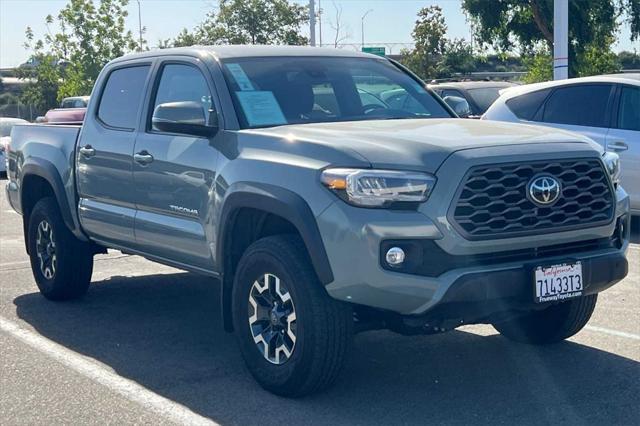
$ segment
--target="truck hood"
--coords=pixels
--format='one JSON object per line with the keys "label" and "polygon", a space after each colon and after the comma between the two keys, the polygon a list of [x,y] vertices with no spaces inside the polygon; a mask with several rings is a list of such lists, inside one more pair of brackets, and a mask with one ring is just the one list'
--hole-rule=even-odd
{"label": "truck hood", "polygon": [[291,142],[298,140],[302,142],[334,147],[345,152],[355,152],[374,167],[411,169],[435,172],[448,156],[457,151],[476,148],[513,145],[514,149],[522,144],[565,143],[583,144],[576,149],[584,149],[584,143],[593,146],[597,144],[584,136],[548,127],[520,124],[463,119],[402,119],[400,120],[378,120],[288,125],[264,129],[254,129],[247,132],[286,139]]}

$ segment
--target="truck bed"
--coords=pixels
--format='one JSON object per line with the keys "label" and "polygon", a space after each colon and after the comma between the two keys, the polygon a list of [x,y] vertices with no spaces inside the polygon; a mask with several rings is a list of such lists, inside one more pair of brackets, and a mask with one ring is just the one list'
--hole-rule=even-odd
{"label": "truck bed", "polygon": [[[63,198],[59,192],[63,192],[69,205],[69,211],[76,213],[75,198],[74,168],[76,143],[81,129],[81,125],[58,125],[36,124],[26,124],[24,125],[16,125],[12,130],[8,153],[9,159],[9,167],[7,171],[8,178],[18,186],[21,182],[21,176],[16,176],[26,174],[28,168],[38,168],[59,183],[54,189],[58,197]],[[13,200],[12,205],[21,213],[19,200]],[[19,188],[13,188],[16,192]]]}

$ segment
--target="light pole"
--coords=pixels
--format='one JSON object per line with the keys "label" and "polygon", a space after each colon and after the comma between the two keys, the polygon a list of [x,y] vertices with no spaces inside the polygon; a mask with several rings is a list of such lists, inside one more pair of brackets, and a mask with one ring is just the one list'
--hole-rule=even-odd
{"label": "light pole", "polygon": [[141,18],[141,11],[140,0],[137,0],[139,16],[139,51],[142,51],[143,49],[142,29]]}
{"label": "light pole", "polygon": [[373,9],[369,9],[362,15],[361,20],[361,32],[362,40],[361,51],[363,47],[364,48],[365,41],[364,30],[364,20],[369,13],[373,11]]}
{"label": "light pole", "polygon": [[310,45],[312,46],[316,46],[316,41],[315,26],[316,22],[315,7],[315,1],[313,0],[309,0],[309,13],[310,35]]}
{"label": "light pole", "polygon": [[318,10],[317,15],[318,15],[319,35],[319,46],[322,47],[322,13],[323,11],[321,5],[321,0],[318,0]]}
{"label": "light pole", "polygon": [[568,69],[569,65],[568,54],[568,0],[554,0],[554,55],[553,68],[554,80],[568,79]]}

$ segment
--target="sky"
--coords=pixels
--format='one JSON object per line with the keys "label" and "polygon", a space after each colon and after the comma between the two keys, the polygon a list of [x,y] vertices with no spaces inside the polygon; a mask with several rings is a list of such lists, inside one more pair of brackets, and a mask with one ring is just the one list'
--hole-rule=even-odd
{"label": "sky", "polygon": [[[335,5],[342,8],[342,22],[349,36],[343,43],[361,43],[361,16],[371,9],[364,22],[365,44],[382,46],[386,43],[398,43],[387,47],[387,53],[398,53],[401,48],[411,43],[411,34],[416,18],[417,11],[422,7],[437,4],[441,6],[448,26],[448,37],[470,39],[470,28],[461,9],[460,0],[429,1],[423,0],[320,0],[323,11],[323,44],[332,44],[336,32],[331,29],[330,21],[335,21]],[[55,16],[66,4],[68,0],[0,0],[0,68],[13,67],[25,61],[30,54],[23,48],[25,28],[30,25],[35,32],[36,38],[40,38],[46,31],[45,18],[48,14]],[[184,28],[193,29],[217,3],[215,0],[140,0],[142,21],[147,30],[144,36],[151,48],[158,45],[158,41],[174,37]],[[640,49],[637,41],[634,45],[629,39],[629,27],[623,27],[618,42],[614,48],[616,51]],[[138,6],[136,0],[130,0],[126,26],[136,34],[138,30]],[[295,3],[307,4],[309,0],[295,0]],[[308,27],[304,32],[308,36]]]}

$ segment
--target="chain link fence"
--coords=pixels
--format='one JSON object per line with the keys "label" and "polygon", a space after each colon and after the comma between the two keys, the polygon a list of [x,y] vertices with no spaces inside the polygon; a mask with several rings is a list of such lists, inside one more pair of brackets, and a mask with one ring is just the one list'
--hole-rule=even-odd
{"label": "chain link fence", "polygon": [[0,76],[1,80],[0,89],[0,117],[6,117],[21,118],[33,122],[39,115],[44,115],[45,111],[43,111],[35,105],[26,104],[21,101],[21,94],[27,81],[10,76]]}

